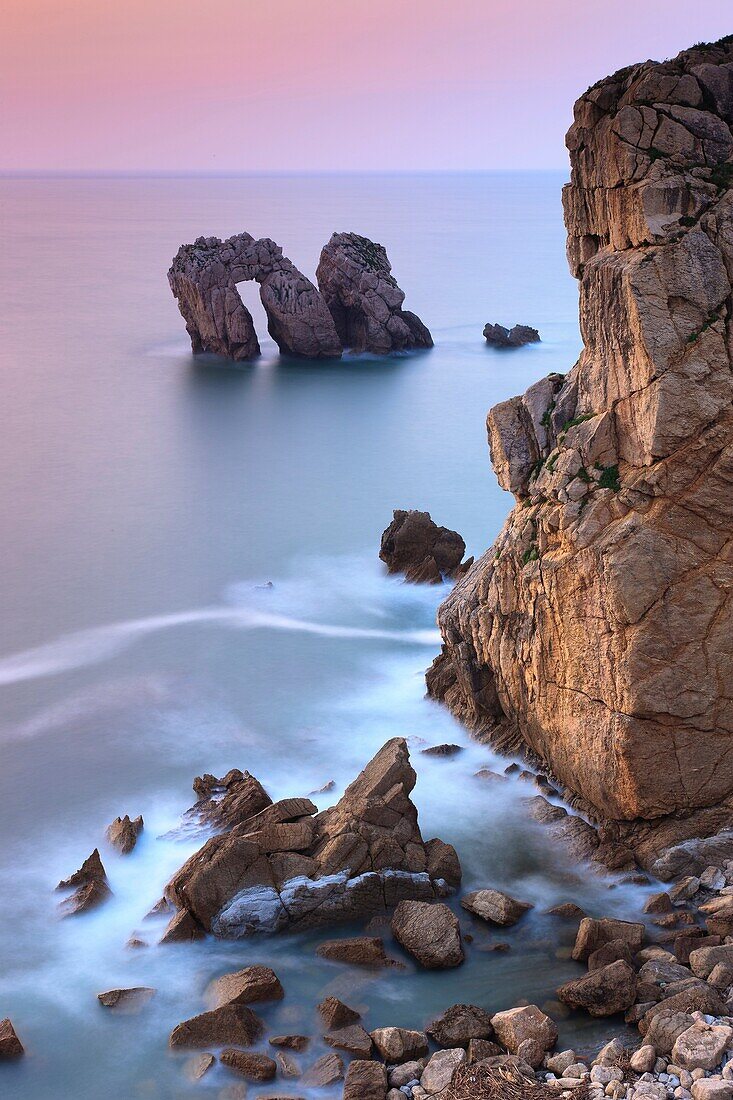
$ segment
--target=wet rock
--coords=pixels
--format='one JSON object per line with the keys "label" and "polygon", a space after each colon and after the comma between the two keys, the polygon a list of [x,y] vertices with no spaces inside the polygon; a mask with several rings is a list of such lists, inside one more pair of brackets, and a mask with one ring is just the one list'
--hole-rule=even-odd
{"label": "wet rock", "polygon": [[282,249],[270,239],[256,240],[246,232],[224,240],[200,237],[193,244],[181,246],[168,273],[168,280],[185,322],[194,354],[209,352],[238,361],[250,360],[259,356],[260,350],[251,315],[243,303],[236,288],[237,283],[254,279],[260,286],[260,295],[268,320],[268,330],[283,354],[306,358],[339,358],[342,348],[330,311],[318,290],[282,253]]}
{"label": "wet rock", "polygon": [[427,1036],[423,1032],[396,1027],[387,1027],[374,1030],[370,1035],[380,1057],[389,1063],[401,1063],[421,1058],[428,1052],[428,1043]]}
{"label": "wet rock", "polygon": [[280,1035],[269,1038],[269,1044],[275,1047],[280,1047],[301,1052],[309,1046],[310,1042],[310,1038],[303,1035]]}
{"label": "wet rock", "polygon": [[318,1059],[306,1072],[301,1079],[301,1083],[304,1088],[324,1088],[344,1078],[344,1062],[337,1054],[327,1054]]}
{"label": "wet rock", "polygon": [[586,916],[585,912],[577,904],[570,902],[563,902],[547,910],[548,915],[556,916],[565,919],[581,919]]}
{"label": "wet rock", "polygon": [[447,887],[454,890],[460,886],[462,875],[462,868],[455,847],[439,839],[433,839],[426,842],[425,847],[428,874],[433,881],[446,883]]}
{"label": "wet rock", "polygon": [[102,1006],[122,1012],[129,1013],[140,1011],[152,998],[156,992],[155,988],[147,987],[132,987],[128,988],[118,988],[97,994],[99,1002]]}
{"label": "wet rock", "polygon": [[325,1043],[334,1048],[345,1051],[355,1057],[365,1059],[370,1058],[372,1050],[372,1040],[364,1028],[358,1024],[352,1024],[327,1032],[324,1036]]}
{"label": "wet rock", "polygon": [[9,1018],[5,1018],[0,1021],[0,1060],[15,1058],[21,1056],[25,1053],[23,1046],[15,1031],[13,1024]]}
{"label": "wet rock", "polygon": [[433,746],[420,750],[422,755],[442,757],[451,757],[456,755],[463,751],[462,746],[454,744],[442,744]]}
{"label": "wet rock", "polygon": [[335,997],[329,996],[316,1007],[324,1024],[328,1030],[340,1029],[358,1021],[361,1017],[359,1013]]}
{"label": "wet rock", "polygon": [[[180,910],[186,910],[201,928],[223,938],[315,927],[378,915],[405,898],[430,899],[446,894],[446,883],[432,878],[428,870],[428,856],[410,794],[416,782],[405,740],[397,737],[385,744],[334,806],[320,813],[309,799],[285,799],[265,807],[212,838],[180,868],[166,888],[165,897]],[[246,810],[239,799],[229,806],[228,821],[263,801],[260,786],[250,778],[241,786]]]}
{"label": "wet rock", "polygon": [[206,936],[204,931],[188,910],[182,909],[173,915],[167,926],[165,931],[159,942],[163,944],[193,942]]}
{"label": "wet rock", "polygon": [[212,1054],[207,1052],[194,1056],[187,1061],[185,1071],[188,1078],[193,1081],[199,1080],[216,1064],[216,1057]]}
{"label": "wet rock", "polygon": [[106,901],[112,894],[98,850],[96,847],[79,869],[67,879],[58,883],[57,890],[70,889],[74,891],[69,897],[63,900],[60,906],[62,916],[66,917],[82,913],[97,907]]}
{"label": "wet rock", "polygon": [[467,1059],[466,1051],[461,1048],[440,1050],[431,1056],[420,1079],[420,1084],[429,1095],[438,1095],[449,1086],[458,1067],[466,1063]]}
{"label": "wet rock", "polygon": [[490,888],[484,888],[465,895],[461,900],[462,907],[473,914],[490,923],[503,927],[512,926],[527,912],[534,907],[530,903],[518,900],[500,891]]}
{"label": "wet rock", "polygon": [[232,1044],[243,1046],[250,1046],[263,1036],[264,1028],[262,1021],[245,1005],[227,1005],[220,1008],[200,1014],[177,1025],[171,1033],[169,1041],[170,1048],[202,1048]]}
{"label": "wet rock", "polygon": [[534,1004],[501,1012],[494,1015],[491,1022],[498,1040],[505,1049],[516,1056],[522,1043],[528,1040],[534,1040],[546,1051],[550,1051],[557,1041],[558,1033],[554,1022]]}
{"label": "wet rock", "polygon": [[213,1009],[229,1004],[248,1004],[283,999],[284,990],[276,974],[271,968],[261,965],[251,965],[239,971],[223,975],[212,982],[207,992],[207,1000]]}
{"label": "wet rock", "polygon": [[302,1074],[301,1066],[290,1056],[282,1051],[278,1051],[275,1057],[279,1070],[282,1076],[290,1078],[299,1078]]}
{"label": "wet rock", "polygon": [[356,937],[350,939],[330,940],[319,945],[316,954],[331,961],[343,962],[352,965],[367,967],[378,967],[391,965],[385,953],[383,941],[377,937]]}
{"label": "wet rock", "polygon": [[346,1075],[343,1094],[343,1100],[385,1100],[388,1088],[387,1072],[384,1066],[375,1062],[364,1060],[355,1060],[350,1063]]}
{"label": "wet rock", "polygon": [[316,274],[318,285],[332,315],[342,345],[357,353],[366,351],[381,355],[398,351],[433,347],[433,341],[428,329],[416,315],[402,309],[405,296],[391,273],[391,267],[384,247],[354,233],[334,233],[322,251]]}
{"label": "wet rock", "polygon": [[515,325],[510,330],[499,324],[487,323],[483,330],[483,335],[487,343],[495,347],[504,348],[514,348],[541,341],[538,331],[530,326],[522,325]]}
{"label": "wet rock", "polygon": [[673,912],[673,905],[669,893],[665,892],[659,892],[651,895],[646,901],[643,908],[644,913],[651,914],[667,914]]}
{"label": "wet rock", "polygon": [[382,535],[379,558],[387,565],[389,573],[403,573],[407,580],[440,583],[442,576],[453,577],[460,565],[465,551],[465,543],[458,533],[435,524],[428,512],[395,510],[392,521]]}
{"label": "wet rock", "polygon": [[446,904],[406,901],[401,901],[397,907],[391,925],[393,934],[400,944],[423,966],[429,969],[450,968],[460,965],[464,959],[459,922]]}
{"label": "wet rock", "polygon": [[633,956],[626,940],[613,940],[601,946],[588,957],[588,971],[594,971],[617,961],[623,961],[632,966]]}
{"label": "wet rock", "polygon": [[274,1060],[265,1055],[243,1051],[233,1048],[225,1048],[220,1055],[220,1062],[234,1072],[250,1081],[257,1082],[266,1082],[274,1079],[277,1073],[277,1066]]}
{"label": "wet rock", "polygon": [[566,983],[558,989],[557,994],[559,1000],[575,1009],[583,1009],[593,1016],[602,1017],[608,1016],[624,1011],[634,1003],[637,983],[636,975],[632,967],[624,961],[618,961],[591,972],[581,979]]}
{"label": "wet rock", "polygon": [[615,940],[620,940],[626,942],[633,953],[642,947],[645,934],[644,925],[638,922],[628,922],[610,918],[595,919],[586,917],[580,923],[572,955],[573,959],[577,961],[587,961],[590,955],[604,945]]}
{"label": "wet rock", "polygon": [[448,1048],[457,1047],[468,1047],[471,1039],[487,1039],[494,1034],[490,1015],[480,1007],[468,1004],[457,1004],[452,1006],[427,1026],[426,1032],[439,1046]]}
{"label": "wet rock", "polygon": [[141,815],[131,820],[128,814],[123,817],[117,817],[106,830],[106,836],[109,843],[123,854],[129,854],[134,848],[143,829],[143,819]]}

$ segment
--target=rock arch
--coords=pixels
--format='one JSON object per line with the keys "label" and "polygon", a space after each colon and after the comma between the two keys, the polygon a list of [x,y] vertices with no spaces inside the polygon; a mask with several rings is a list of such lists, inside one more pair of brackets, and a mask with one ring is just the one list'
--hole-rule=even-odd
{"label": "rock arch", "polygon": [[260,355],[260,349],[252,317],[242,301],[236,287],[237,283],[253,279],[259,284],[261,299],[268,318],[268,330],[283,354],[309,358],[339,358],[342,348],[331,313],[318,290],[283,253],[279,245],[267,238],[257,240],[246,232],[226,239],[198,237],[193,244],[181,246],[168,273],[169,282],[190,336],[193,353],[210,352],[238,361],[252,360]]}

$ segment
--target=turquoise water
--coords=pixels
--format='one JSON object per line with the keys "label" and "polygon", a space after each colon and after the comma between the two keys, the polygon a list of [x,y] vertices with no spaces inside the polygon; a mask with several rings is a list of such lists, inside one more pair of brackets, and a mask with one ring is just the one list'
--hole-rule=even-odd
{"label": "turquoise water", "polygon": [[[0,180],[4,246],[0,364],[0,506],[4,536],[0,544],[0,926],[0,1016],[11,1015],[29,1056],[0,1070],[0,1095],[37,1100],[212,1096],[233,1079],[221,1067],[193,1086],[166,1045],[170,1027],[203,1008],[202,993],[212,976],[255,960],[275,966],[287,991],[285,1001],[262,1012],[274,1031],[313,1029],[315,1003],[332,990],[364,1006],[366,1026],[417,1025],[457,1000],[499,1010],[525,999],[543,1004],[574,966],[556,957],[558,927],[541,910],[569,897],[597,913],[634,912],[639,897],[568,865],[523,811],[524,784],[484,785],[472,773],[495,759],[424,698],[423,672],[439,648],[433,623],[440,590],[408,587],[384,575],[377,557],[380,535],[396,507],[428,508],[438,522],[460,530],[475,555],[489,546],[511,504],[490,469],[484,423],[487,409],[549,372],[569,370],[579,351],[576,289],[565,264],[559,174],[32,180]],[[415,795],[424,834],[453,841],[463,861],[466,888],[496,884],[536,903],[536,911],[502,938],[513,946],[506,955],[479,950],[492,935],[479,929],[464,968],[439,974],[407,970],[366,977],[314,957],[317,936],[156,948],[160,925],[142,918],[193,844],[163,838],[191,802],[195,774],[249,768],[277,799],[336,782],[329,804],[385,740],[408,735],[419,777]],[[321,247],[333,230],[354,230],[385,243],[410,307],[430,326],[437,346],[431,352],[387,360],[365,357],[324,365],[280,361],[251,286],[243,287],[265,354],[253,367],[194,361],[165,276],[178,245],[202,233],[224,236],[244,230],[275,238],[298,266],[312,277]],[[143,814],[147,828],[132,857],[102,852],[115,898],[93,915],[60,922],[52,887],[102,841],[105,825],[121,813]],[[488,320],[538,326],[543,344],[507,354],[486,348],[480,332]],[[139,1016],[114,1016],[98,1006],[95,993],[117,985],[153,985],[159,992]],[[580,1019],[560,1020],[564,1038],[591,1043],[604,1029]],[[467,747],[450,761],[419,756],[419,748],[450,739]],[[133,931],[152,945],[134,953],[123,946]]]}

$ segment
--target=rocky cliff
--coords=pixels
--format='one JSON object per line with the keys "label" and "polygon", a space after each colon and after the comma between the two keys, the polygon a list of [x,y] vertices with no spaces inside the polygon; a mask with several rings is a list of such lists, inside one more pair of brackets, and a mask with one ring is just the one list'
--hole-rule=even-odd
{"label": "rocky cliff", "polygon": [[428,689],[474,729],[507,747],[527,749],[605,829],[606,837],[630,842],[644,865],[671,843],[724,829],[733,822],[733,396],[731,302],[733,271],[733,38],[695,47],[664,63],[647,62],[625,69],[593,86],[578,100],[567,140],[573,172],[563,195],[570,267],[579,284],[583,353],[567,376],[551,375],[488,413],[490,455],[501,486],[515,494],[516,504],[494,545],[457,584],[438,612],[444,647],[428,675]]}

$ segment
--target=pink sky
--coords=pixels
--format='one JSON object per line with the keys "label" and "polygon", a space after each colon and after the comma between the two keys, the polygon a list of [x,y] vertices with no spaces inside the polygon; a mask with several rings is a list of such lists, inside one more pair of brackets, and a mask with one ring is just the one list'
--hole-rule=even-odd
{"label": "pink sky", "polygon": [[565,166],[563,137],[571,117],[572,102],[590,83],[621,66],[647,57],[667,57],[699,40],[711,40],[733,31],[731,0],[422,0],[13,0],[4,0],[0,39],[0,171],[53,170],[110,171],[249,171],[301,169],[442,169]]}

